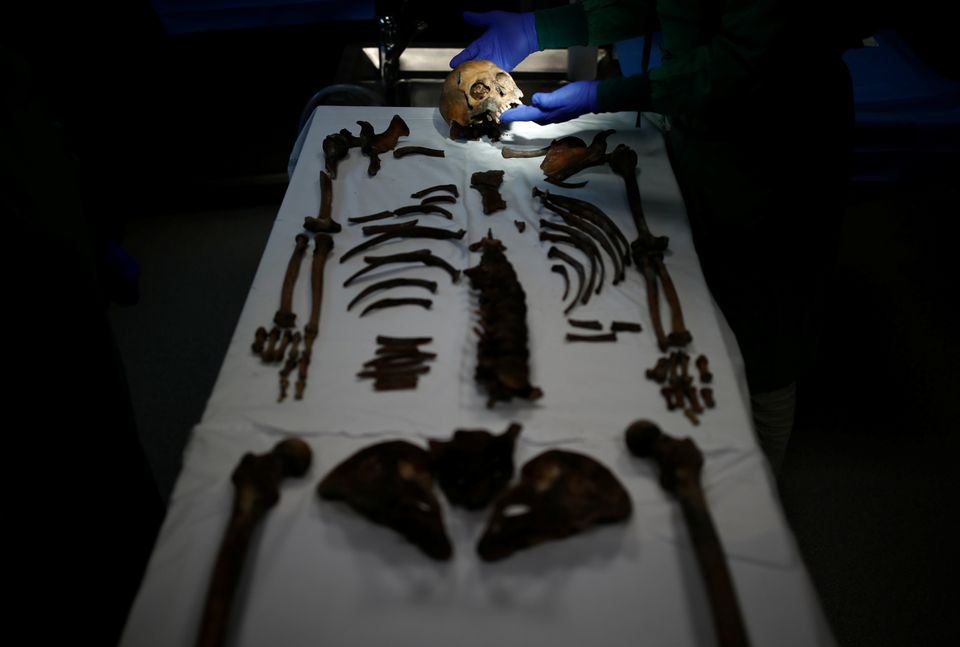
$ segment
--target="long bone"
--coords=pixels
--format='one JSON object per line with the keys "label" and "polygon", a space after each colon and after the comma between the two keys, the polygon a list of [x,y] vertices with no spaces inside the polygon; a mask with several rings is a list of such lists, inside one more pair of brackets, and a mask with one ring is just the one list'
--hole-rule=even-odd
{"label": "long bone", "polygon": [[467,232],[463,229],[455,231],[425,226],[410,226],[380,234],[355,246],[343,254],[340,259],[341,264],[355,255],[385,242],[398,238],[409,239],[458,240],[462,239]]}
{"label": "long bone", "polygon": [[653,459],[659,469],[659,480],[662,487],[676,498],[681,507],[710,603],[718,645],[722,647],[746,647],[749,643],[736,594],[721,544],[700,481],[704,456],[690,438],[676,439],[665,434],[651,421],[639,420],[631,424],[625,432],[625,438],[628,449],[634,456]]}
{"label": "long bone", "polygon": [[315,239],[315,245],[311,271],[311,316],[304,330],[304,348],[298,366],[298,377],[295,387],[295,399],[300,400],[303,396],[309,365],[311,360],[313,344],[317,336],[323,295],[323,287],[324,267],[330,252],[333,247],[333,239],[327,234],[318,234]]}
{"label": "long bone", "polygon": [[255,530],[266,514],[279,500],[281,481],[286,478],[303,476],[311,464],[312,454],[308,445],[300,439],[290,438],[279,443],[268,453],[260,455],[245,454],[233,472],[232,477],[235,492],[232,510],[212,574],[196,643],[196,647],[218,647],[225,644],[231,607],[242,572],[251,538]]}
{"label": "long bone", "polygon": [[340,161],[346,157],[349,151],[350,145],[350,140],[341,133],[334,133],[329,135],[323,140],[322,147],[325,159],[325,170],[333,180],[337,178],[337,167]]}
{"label": "long bone", "polygon": [[686,328],[678,295],[672,280],[660,256],[655,254],[651,259],[658,278],[663,288],[664,295],[670,308],[671,318],[671,330],[667,338],[668,344],[678,347],[684,347],[692,341],[692,333]]}
{"label": "long bone", "polygon": [[666,236],[655,237],[650,231],[645,219],[636,174],[638,159],[635,151],[620,143],[607,158],[610,168],[624,180],[626,190],[632,216],[639,235],[637,241],[631,244],[631,248],[639,247],[641,252],[645,253],[662,252],[666,250],[669,240]]}
{"label": "long bone", "polygon": [[321,171],[320,176],[320,188],[321,198],[319,214],[316,218],[312,217],[306,217],[304,221],[304,229],[316,233],[338,233],[342,228],[340,224],[332,220],[332,182],[330,176],[325,172]]}
{"label": "long bone", "polygon": [[295,327],[296,315],[292,310],[293,291],[300,269],[305,252],[309,244],[309,238],[303,234],[298,234],[295,239],[296,243],[287,267],[282,287],[280,307],[275,314],[273,323],[282,328],[290,328]]}
{"label": "long bone", "polygon": [[346,279],[342,285],[346,287],[359,277],[377,268],[387,264],[417,262],[429,266],[437,267],[446,270],[455,284],[459,278],[460,272],[443,259],[436,256],[427,248],[414,251],[382,256],[364,256],[364,262],[368,264]]}

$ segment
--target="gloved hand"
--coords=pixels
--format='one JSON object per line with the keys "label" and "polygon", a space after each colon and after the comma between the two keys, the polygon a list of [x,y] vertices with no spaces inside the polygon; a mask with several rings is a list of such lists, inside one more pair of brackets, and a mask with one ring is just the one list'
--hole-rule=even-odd
{"label": "gloved hand", "polygon": [[461,63],[470,60],[489,60],[506,71],[510,71],[530,54],[539,50],[534,14],[532,12],[522,13],[493,11],[481,13],[464,12],[463,19],[471,25],[488,27],[486,32],[450,61],[450,67],[454,68]]}
{"label": "gloved hand", "polygon": [[539,124],[548,124],[566,121],[587,113],[598,112],[597,91],[600,81],[591,80],[572,82],[551,93],[535,93],[532,98],[532,105],[522,105],[508,110],[501,114],[500,120],[503,124],[518,121],[532,121]]}

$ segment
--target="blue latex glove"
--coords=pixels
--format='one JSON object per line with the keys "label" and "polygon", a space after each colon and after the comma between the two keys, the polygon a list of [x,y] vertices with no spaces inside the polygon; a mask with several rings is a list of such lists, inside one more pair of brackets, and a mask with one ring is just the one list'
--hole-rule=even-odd
{"label": "blue latex glove", "polygon": [[532,12],[522,13],[493,11],[481,13],[464,12],[463,19],[471,25],[488,27],[486,32],[450,61],[450,67],[454,68],[461,63],[472,60],[489,60],[506,71],[510,71],[530,54],[539,50],[534,14]]}
{"label": "blue latex glove", "polygon": [[597,93],[600,80],[572,82],[551,93],[535,93],[532,98],[532,105],[522,105],[505,111],[500,117],[502,124],[517,121],[532,121],[539,124],[548,124],[566,121],[587,113],[598,112]]}

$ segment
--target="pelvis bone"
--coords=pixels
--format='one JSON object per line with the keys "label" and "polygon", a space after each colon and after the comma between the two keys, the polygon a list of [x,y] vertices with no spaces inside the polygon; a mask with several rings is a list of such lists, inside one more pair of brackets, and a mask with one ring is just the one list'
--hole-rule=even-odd
{"label": "pelvis bone", "polygon": [[586,455],[563,450],[548,450],[523,465],[519,482],[497,499],[486,529],[477,546],[477,550],[481,558],[488,561],[503,559],[518,551],[544,542],[565,538],[581,532],[595,525],[621,521],[629,517],[632,511],[632,504],[628,493],[609,469]]}

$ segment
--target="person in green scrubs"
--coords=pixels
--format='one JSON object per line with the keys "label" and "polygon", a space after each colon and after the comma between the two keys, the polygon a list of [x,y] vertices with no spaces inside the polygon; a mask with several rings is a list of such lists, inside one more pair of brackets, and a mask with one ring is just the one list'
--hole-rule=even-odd
{"label": "person in green scrubs", "polygon": [[709,287],[734,332],[743,355],[759,441],[775,473],[779,473],[793,425],[796,383],[813,354],[821,323],[821,292],[834,256],[845,195],[853,122],[852,83],[841,56],[846,46],[847,23],[839,16],[831,23],[809,3],[792,3],[781,0],[659,0],[583,0],[569,5],[527,13],[492,12],[463,14],[466,21],[487,30],[451,61],[451,68],[466,60],[488,59],[509,71],[534,51],[580,45],[604,45],[660,30],[662,34],[662,64],[639,75],[568,83],[552,93],[536,93],[528,104],[503,112],[502,122],[531,121],[542,124],[565,121],[589,112],[646,111],[665,115],[668,152],[685,201],[697,252]]}

